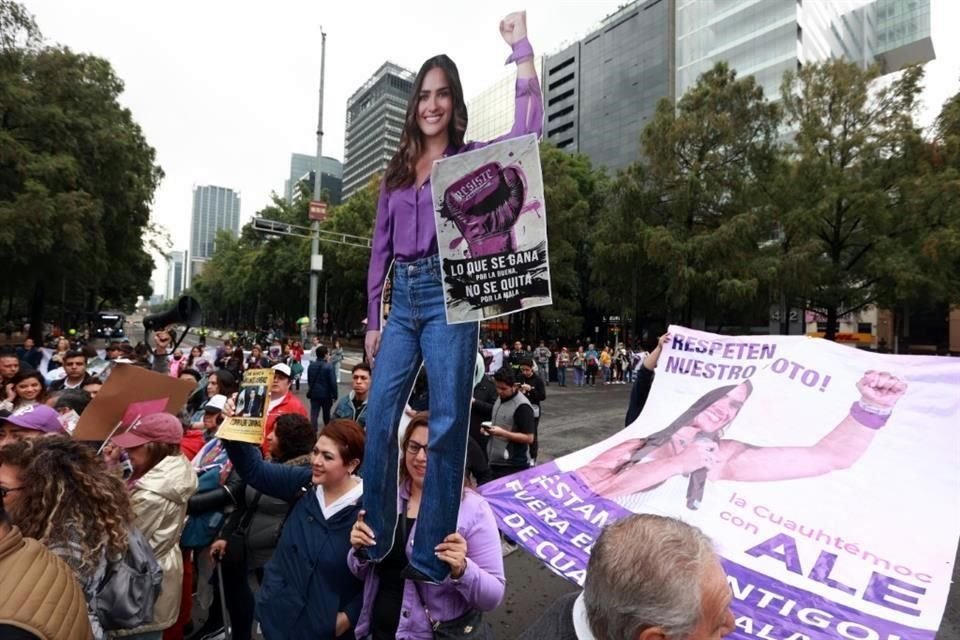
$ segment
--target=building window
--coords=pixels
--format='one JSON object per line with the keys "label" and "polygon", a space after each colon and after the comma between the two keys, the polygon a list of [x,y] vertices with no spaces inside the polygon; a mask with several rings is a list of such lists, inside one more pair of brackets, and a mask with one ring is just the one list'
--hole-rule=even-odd
{"label": "building window", "polygon": [[553,75],[559,72],[565,68],[573,64],[576,58],[572,57],[561,63],[557,66],[549,70],[548,75]]}
{"label": "building window", "polygon": [[567,98],[571,97],[574,93],[574,89],[572,88],[557,96],[556,96],[548,101],[548,106],[551,106]]}
{"label": "building window", "polygon": [[548,115],[548,122],[551,122],[557,119],[572,113],[574,109],[574,105],[570,105]]}
{"label": "building window", "polygon": [[556,81],[552,83],[548,86],[548,90],[553,90],[572,80],[574,76],[573,71],[565,76]]}
{"label": "building window", "polygon": [[857,332],[860,333],[872,334],[873,330],[873,325],[869,322],[859,322],[857,326]]}
{"label": "building window", "polygon": [[548,131],[548,138],[559,134],[568,131],[574,127],[574,123],[570,122]]}

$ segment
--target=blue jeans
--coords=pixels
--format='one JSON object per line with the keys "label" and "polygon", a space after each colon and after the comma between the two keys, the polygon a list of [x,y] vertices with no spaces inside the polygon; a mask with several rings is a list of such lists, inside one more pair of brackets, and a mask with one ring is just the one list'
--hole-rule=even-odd
{"label": "blue jeans", "polygon": [[377,543],[367,550],[372,561],[385,559],[391,549],[398,521],[399,452],[397,429],[421,362],[425,362],[429,392],[429,425],[428,462],[410,565],[439,583],[449,575],[450,567],[436,557],[434,549],[446,536],[456,531],[463,484],[474,370],[478,344],[478,323],[446,324],[439,256],[434,256],[407,263],[395,262],[390,317],[384,328],[376,358],[367,412],[366,445],[363,467],[365,521],[373,530]]}
{"label": "blue jeans", "polygon": [[566,382],[566,374],[567,372],[565,367],[557,367],[557,380],[560,386],[565,386]]}

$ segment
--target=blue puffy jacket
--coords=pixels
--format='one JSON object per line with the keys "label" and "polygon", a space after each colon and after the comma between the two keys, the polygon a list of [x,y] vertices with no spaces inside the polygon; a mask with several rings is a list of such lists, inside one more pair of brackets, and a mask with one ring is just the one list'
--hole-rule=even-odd
{"label": "blue puffy jacket", "polygon": [[[350,548],[349,535],[360,508],[359,502],[344,509],[327,521],[322,512],[311,482],[310,467],[296,467],[264,462],[256,446],[235,442],[224,441],[229,456],[237,472],[249,485],[265,494],[295,503],[291,508],[272,559],[266,564],[264,579],[256,599],[256,616],[266,640],[283,639],[299,640],[318,639],[355,640],[353,631],[362,607],[362,583],[349,570],[346,559]],[[336,617],[341,611],[347,614],[352,628],[340,637],[335,635]]]}

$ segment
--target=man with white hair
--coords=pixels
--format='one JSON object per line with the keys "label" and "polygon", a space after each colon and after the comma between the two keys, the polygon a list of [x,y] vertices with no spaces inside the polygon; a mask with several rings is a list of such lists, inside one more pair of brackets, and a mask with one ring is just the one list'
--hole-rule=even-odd
{"label": "man with white hair", "polygon": [[734,630],[734,619],[730,609],[732,595],[723,569],[707,537],[698,529],[673,518],[643,514],[621,519],[603,531],[592,551],[583,592],[570,594],[561,598],[530,628],[521,636],[520,640],[552,639],[559,640],[712,640],[726,636]]}

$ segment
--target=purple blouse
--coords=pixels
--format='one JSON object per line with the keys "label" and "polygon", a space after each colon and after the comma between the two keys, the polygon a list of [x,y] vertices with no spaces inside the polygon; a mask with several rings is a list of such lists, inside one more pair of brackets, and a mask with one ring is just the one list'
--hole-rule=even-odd
{"label": "purple blouse", "polygon": [[[430,178],[418,189],[415,185],[388,191],[385,185],[381,185],[367,283],[368,303],[367,330],[379,330],[381,321],[380,307],[384,281],[393,260],[411,261],[431,256],[438,252]],[[541,135],[543,122],[543,102],[537,78],[518,78],[516,82],[515,115],[513,127],[507,134],[488,142],[469,142],[459,149],[448,148],[445,156],[478,149],[491,143],[532,133]]]}
{"label": "purple blouse", "polygon": [[[438,585],[422,584],[419,592],[411,581],[404,581],[400,619],[396,635],[397,640],[429,640],[433,637],[430,622],[420,600],[430,611],[433,619],[445,621],[460,617],[470,610],[491,611],[500,605],[505,593],[505,574],[497,524],[491,508],[485,498],[468,488],[463,494],[458,517],[457,530],[467,542],[466,570],[460,579],[448,578]],[[370,631],[371,619],[379,585],[379,576],[370,563],[356,559],[355,551],[351,549],[347,556],[348,567],[355,576],[364,581],[362,610],[357,620],[355,631],[358,638],[365,637]],[[406,554],[410,557],[418,524],[414,524],[406,545]],[[409,482],[400,487],[398,506],[409,497]]]}

